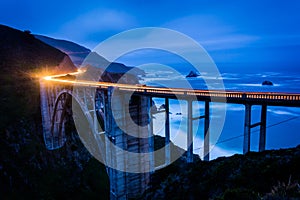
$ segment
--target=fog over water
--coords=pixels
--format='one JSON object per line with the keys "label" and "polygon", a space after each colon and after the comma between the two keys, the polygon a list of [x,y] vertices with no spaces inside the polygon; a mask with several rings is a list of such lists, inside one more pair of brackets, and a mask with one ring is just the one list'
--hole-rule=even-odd
{"label": "fog over water", "polygon": [[[142,82],[148,85],[167,87],[177,87],[184,88],[189,83],[195,89],[207,89],[204,79],[222,79],[226,90],[237,91],[279,92],[296,93],[300,93],[299,83],[300,79],[297,73],[292,71],[280,70],[264,72],[244,72],[248,70],[229,70],[221,73],[217,76],[213,74],[208,74],[204,72],[198,72],[200,76],[193,78],[186,78],[186,76],[192,68],[179,68],[167,69],[154,67],[145,69],[147,74],[143,78]],[[267,140],[266,149],[277,149],[297,146],[300,142],[300,136],[299,132],[300,126],[300,108],[286,107],[279,107],[269,106],[267,110]],[[216,138],[216,145],[212,146],[211,159],[221,156],[228,156],[237,153],[242,153],[244,124],[244,106],[235,104],[226,104],[226,114],[224,127],[219,138]],[[185,101],[170,100],[171,140],[176,144],[186,149],[186,143],[187,105]],[[203,120],[194,121],[194,153],[203,154]],[[154,115],[154,128],[155,134],[164,136],[164,122],[165,118],[164,113]],[[251,150],[258,151],[259,127],[251,129]],[[204,102],[195,102],[193,105],[193,116],[198,116],[203,114],[204,110]],[[252,123],[257,123],[260,119],[260,106],[252,106]],[[158,107],[164,103],[164,99],[154,98],[155,103]],[[221,108],[219,103],[211,103],[210,110]],[[263,86],[262,82],[266,80],[271,81],[274,86]],[[214,138],[214,127],[211,127],[211,137]],[[218,84],[212,87],[219,90]],[[220,117],[212,114],[211,118]]]}

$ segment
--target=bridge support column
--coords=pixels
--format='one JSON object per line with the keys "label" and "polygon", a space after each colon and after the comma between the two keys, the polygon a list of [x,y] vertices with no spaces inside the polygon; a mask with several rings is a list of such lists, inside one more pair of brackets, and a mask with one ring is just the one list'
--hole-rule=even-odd
{"label": "bridge support column", "polygon": [[165,125],[165,163],[166,165],[170,164],[171,159],[170,142],[170,126],[169,109],[169,99],[167,98],[165,98],[165,116],[166,120]]}
{"label": "bridge support column", "polygon": [[192,108],[192,103],[194,103],[190,100],[188,100],[188,104],[187,117],[187,135],[187,163],[192,163],[193,161],[193,125]]}
{"label": "bridge support column", "polygon": [[[148,152],[154,152],[154,141],[153,136],[154,138],[153,131],[153,118],[152,113],[151,109],[152,111],[152,106],[154,106],[152,97],[148,97],[150,98],[147,98],[148,102],[148,106],[147,111],[148,109],[150,117],[149,121],[149,125],[148,128],[149,136],[148,140],[149,146]],[[154,153],[153,153],[151,154],[150,155],[149,160],[153,161],[154,162],[150,162],[150,167],[151,169],[155,169],[155,162]],[[150,177],[151,179],[151,176]]]}
{"label": "bridge support column", "polygon": [[260,130],[259,147],[259,151],[261,152],[265,150],[266,142],[266,119],[267,107],[266,105],[262,105],[261,112],[261,117]]}
{"label": "bridge support column", "polygon": [[204,124],[204,159],[205,161],[209,161],[210,157],[209,153],[210,151],[210,147],[209,149],[210,144],[210,140],[209,125],[210,120],[209,107],[209,101],[205,101],[205,110],[204,121],[205,119]]}
{"label": "bridge support column", "polygon": [[243,154],[245,154],[250,151],[250,142],[251,126],[251,105],[249,104],[245,104],[245,115],[244,132],[244,139],[243,150]]}
{"label": "bridge support column", "polygon": [[[144,172],[147,171],[152,171],[151,169],[154,165],[153,157],[143,153],[151,152],[153,141],[152,133],[148,133],[151,132],[149,112],[150,114],[150,97],[132,96],[116,89],[112,87],[108,89],[105,105],[105,121],[106,147],[106,153],[107,161],[116,169],[109,168],[108,170],[110,182],[111,199],[122,199],[139,198],[147,188],[150,177],[150,172]],[[110,147],[112,146],[117,146],[118,148]],[[137,172],[132,174],[131,171]],[[132,154],[125,152],[131,152]]]}
{"label": "bridge support column", "polygon": [[[105,142],[106,164],[110,165],[107,170],[109,178],[110,186],[110,199],[114,200],[127,199],[126,186],[126,172],[124,172],[126,168],[126,160],[123,155],[116,156],[116,150],[115,146],[118,145],[118,148],[125,149],[125,143],[122,130],[119,129],[117,125],[115,120],[113,115],[124,116],[124,110],[122,110],[122,106],[123,102],[121,97],[117,95],[114,95],[113,98],[119,99],[119,105],[114,104],[114,111],[112,110],[112,96],[114,91],[113,88],[109,88],[106,95],[105,100],[105,135],[106,133]],[[122,171],[116,170],[116,168],[124,170]],[[116,100],[114,103],[118,101]]]}
{"label": "bridge support column", "polygon": [[257,126],[260,126],[259,145],[259,150],[260,152],[265,150],[266,140],[266,121],[267,109],[267,105],[262,105],[261,110],[261,121],[253,124],[251,124],[251,105],[249,104],[245,104],[245,115],[244,134],[244,140],[243,153],[245,154],[250,151],[250,146],[251,132],[251,128],[253,128]]}

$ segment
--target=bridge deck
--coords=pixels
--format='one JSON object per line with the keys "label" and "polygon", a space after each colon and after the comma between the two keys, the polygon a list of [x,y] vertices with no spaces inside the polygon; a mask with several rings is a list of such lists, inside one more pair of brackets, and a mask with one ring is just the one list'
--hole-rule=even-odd
{"label": "bridge deck", "polygon": [[66,73],[62,75],[58,75],[45,77],[45,80],[50,81],[53,83],[66,84],[74,86],[92,87],[106,89],[110,87],[116,87],[121,91],[128,92],[132,92],[137,95],[143,95],[147,96],[164,98],[186,100],[195,100],[202,101],[219,102],[239,104],[263,105],[280,106],[300,107],[300,94],[294,93],[261,92],[242,92],[234,91],[204,90],[193,89],[175,88],[163,88],[150,86],[138,85],[122,84],[103,82],[97,82],[82,80],[77,80],[63,79],[66,77]]}

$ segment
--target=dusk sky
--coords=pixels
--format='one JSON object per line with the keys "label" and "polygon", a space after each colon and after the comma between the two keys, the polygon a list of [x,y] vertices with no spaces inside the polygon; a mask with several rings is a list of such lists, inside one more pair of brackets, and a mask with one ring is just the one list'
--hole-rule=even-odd
{"label": "dusk sky", "polygon": [[297,70],[300,63],[300,13],[300,1],[296,0],[282,1],[268,1],[256,0],[246,1],[234,0],[230,1],[204,0],[189,0],[185,1],[163,0],[155,0],[103,1],[99,0],[91,1],[76,0],[71,2],[54,0],[50,1],[33,1],[1,0],[0,5],[0,23],[22,30],[30,30],[35,34],[40,34],[56,38],[69,40],[93,49],[96,45],[108,37],[125,30],[141,27],[162,27],[174,29],[188,35],[200,43],[206,49],[216,62],[223,63],[258,63],[285,68],[289,70]]}

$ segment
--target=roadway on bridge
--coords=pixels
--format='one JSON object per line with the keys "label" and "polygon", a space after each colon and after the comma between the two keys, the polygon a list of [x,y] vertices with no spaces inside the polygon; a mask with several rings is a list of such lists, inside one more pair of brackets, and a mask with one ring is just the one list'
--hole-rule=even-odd
{"label": "roadway on bridge", "polygon": [[73,73],[53,75],[51,76],[47,76],[43,78],[46,81],[54,83],[71,85],[77,87],[75,86],[92,87],[97,88],[106,89],[110,87],[115,87],[120,91],[136,93],[134,94],[139,95],[144,95],[154,97],[168,98],[188,100],[196,97],[200,101],[204,101],[219,102],[241,104],[262,105],[283,106],[287,106],[300,107],[300,94],[294,93],[260,92],[251,92],[231,91],[209,90],[192,89],[178,88],[166,88],[149,86],[138,84],[135,85],[131,84],[123,84],[107,82],[101,82],[84,80],[76,79],[76,76],[85,72],[79,71]]}

